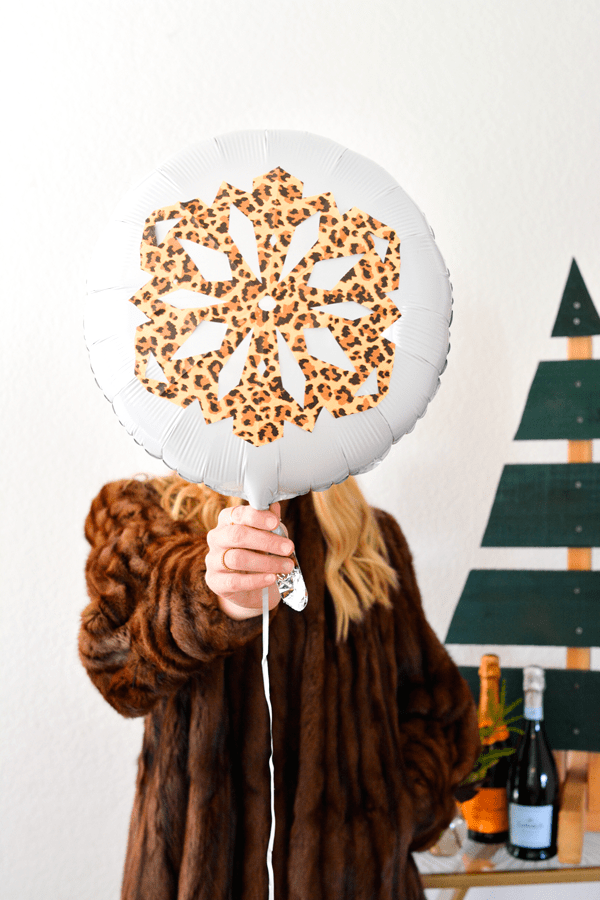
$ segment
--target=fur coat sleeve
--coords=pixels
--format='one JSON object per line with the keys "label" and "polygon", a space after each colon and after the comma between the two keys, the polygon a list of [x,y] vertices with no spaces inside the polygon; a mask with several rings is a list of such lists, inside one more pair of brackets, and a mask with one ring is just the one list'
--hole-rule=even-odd
{"label": "fur coat sleeve", "polygon": [[218,656],[231,653],[261,632],[261,618],[236,623],[222,612],[204,580],[207,548],[205,537],[194,532],[184,523],[174,521],[159,505],[158,496],[149,483],[132,480],[107,484],[93,501],[85,525],[85,535],[91,546],[86,568],[86,580],[91,601],[83,612],[79,640],[80,657],[92,681],[111,705],[126,717],[145,715],[160,698],[173,692],[206,663]]}

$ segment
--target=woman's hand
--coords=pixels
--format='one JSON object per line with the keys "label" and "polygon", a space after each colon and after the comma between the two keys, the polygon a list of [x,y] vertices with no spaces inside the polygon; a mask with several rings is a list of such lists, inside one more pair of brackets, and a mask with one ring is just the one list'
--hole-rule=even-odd
{"label": "woman's hand", "polygon": [[294,562],[289,557],[295,547],[289,538],[271,533],[279,525],[280,507],[276,502],[266,511],[258,511],[249,506],[241,506],[226,508],[220,513],[217,527],[209,532],[207,538],[209,549],[206,559],[206,584],[217,595],[220,608],[233,619],[241,620],[260,615],[262,611],[262,592],[264,587],[269,587],[269,610],[277,606],[281,598],[276,583],[276,574],[288,574],[294,569]]}

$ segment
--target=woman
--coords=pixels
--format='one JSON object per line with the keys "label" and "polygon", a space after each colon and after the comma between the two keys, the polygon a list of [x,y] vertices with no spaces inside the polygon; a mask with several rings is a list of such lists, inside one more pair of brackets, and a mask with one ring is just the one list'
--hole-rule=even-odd
{"label": "woman", "polygon": [[[124,716],[146,716],[122,891],[123,900],[233,900],[268,897],[266,858],[270,824],[269,722],[261,674],[261,590],[268,585],[271,613],[269,664],[273,718],[276,829],[273,856],[276,900],[356,900],[424,897],[411,852],[432,844],[454,814],[453,789],[471,769],[479,749],[475,710],[467,686],[425,620],[408,547],[392,517],[369,508],[352,478],[322,494],[310,494],[260,512],[173,476],[146,482],[133,480],[106,485],[92,504],[85,531],[92,548],[86,570],[91,601],[81,616],[80,655],[90,677],[109,703]],[[274,577],[290,570],[292,549],[297,555],[308,589],[308,605],[301,614],[280,603]],[[281,516],[290,538],[271,533]]]}

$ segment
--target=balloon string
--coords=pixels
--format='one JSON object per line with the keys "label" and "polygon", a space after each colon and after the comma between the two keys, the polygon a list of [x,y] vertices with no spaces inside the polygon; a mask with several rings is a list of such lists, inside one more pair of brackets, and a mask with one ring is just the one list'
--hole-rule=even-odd
{"label": "balloon string", "polygon": [[270,749],[269,765],[270,775],[270,791],[271,823],[266,862],[267,866],[269,883],[269,900],[274,900],[274,879],[272,861],[272,856],[275,832],[274,783],[273,741],[272,720],[272,708],[270,694],[268,664],[267,660],[269,639],[269,589],[264,587],[262,597],[263,604],[262,611],[263,645],[262,660],[262,668],[264,689],[269,715]]}

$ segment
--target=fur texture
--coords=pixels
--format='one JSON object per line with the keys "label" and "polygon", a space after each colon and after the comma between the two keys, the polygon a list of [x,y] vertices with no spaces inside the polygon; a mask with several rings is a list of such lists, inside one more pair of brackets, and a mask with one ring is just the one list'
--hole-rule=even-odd
{"label": "fur texture", "polygon": [[[91,602],[82,614],[80,653],[83,664],[106,700],[124,716],[146,716],[122,891],[122,900],[265,900],[267,893],[266,851],[270,824],[268,717],[261,676],[261,618],[234,623],[220,611],[204,580],[205,538],[186,524],[173,522],[160,507],[151,484],[132,481],[106,485],[93,502],[85,529],[92,548],[86,570]],[[347,641],[337,643],[332,602],[324,586],[324,545],[309,495],[289,502],[284,516],[307,583],[309,603],[301,615],[281,604],[272,618],[269,660],[273,714],[276,826],[274,854],[276,900],[415,900],[424,896],[410,852],[432,843],[454,814],[453,788],[469,772],[479,750],[476,714],[468,687],[424,618],[408,547],[394,519],[381,512],[377,517],[400,582],[390,609],[376,603],[360,623],[352,623]]]}

